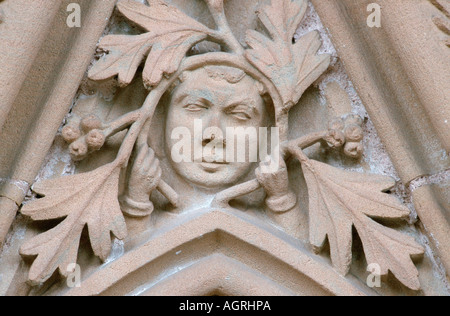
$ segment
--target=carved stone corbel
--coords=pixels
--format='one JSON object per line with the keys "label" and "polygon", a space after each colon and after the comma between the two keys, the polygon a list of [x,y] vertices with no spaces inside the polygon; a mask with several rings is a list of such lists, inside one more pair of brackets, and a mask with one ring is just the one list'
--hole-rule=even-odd
{"label": "carved stone corbel", "polygon": [[[200,179],[197,174],[180,175],[188,181],[207,186],[215,181],[221,181],[230,188],[216,194],[209,208],[234,209],[229,202],[263,187],[268,195],[266,203],[270,211],[277,213],[298,212],[294,195],[289,191],[287,169],[283,161],[291,158],[297,160],[303,169],[309,196],[309,241],[316,251],[321,252],[328,238],[333,267],[343,276],[349,273],[352,256],[352,227],[356,228],[362,242],[367,261],[377,263],[384,277],[391,271],[400,282],[410,289],[419,290],[418,272],[410,258],[422,255],[424,250],[414,239],[376,222],[373,218],[390,219],[407,219],[409,210],[386,192],[395,184],[389,177],[348,172],[309,158],[302,150],[319,142],[331,148],[341,148],[346,156],[358,159],[362,152],[362,119],[354,114],[331,121],[328,130],[315,132],[296,139],[289,139],[289,110],[297,104],[304,93],[327,69],[330,63],[330,55],[317,53],[322,43],[317,32],[311,32],[294,42],[294,35],[307,10],[307,1],[273,0],[258,11],[258,17],[269,34],[248,30],[246,37],[248,48],[242,45],[233,34],[225,16],[222,0],[205,0],[216,23],[216,28],[210,28],[188,16],[180,10],[161,1],[152,2],[149,6],[130,0],[118,2],[118,11],[147,32],[139,35],[106,35],[98,45],[106,54],[89,70],[89,77],[94,80],[102,80],[117,76],[119,85],[123,88],[132,82],[141,63],[145,60],[142,76],[144,85],[150,90],[142,107],[111,122],[104,123],[94,117],[83,118],[78,125],[66,126],[62,134],[70,145],[72,157],[79,161],[102,148],[106,140],[122,130],[127,131],[116,157],[113,161],[89,172],[44,181],[33,186],[33,190],[42,197],[25,205],[21,212],[35,220],[64,219],[58,226],[25,242],[20,251],[24,257],[36,257],[30,269],[29,280],[34,284],[45,282],[56,270],[66,277],[68,265],[77,261],[79,241],[84,227],[88,227],[90,242],[95,255],[106,262],[111,250],[111,235],[124,240],[128,233],[123,213],[134,214],[120,208],[119,200],[119,181],[121,170],[133,163],[128,185],[130,195],[125,200],[127,205],[137,209],[142,208],[142,215],[149,215],[154,210],[148,199],[152,191],[157,189],[167,197],[174,207],[179,208],[177,193],[161,179],[162,174],[152,150],[147,149],[147,141],[151,136],[148,127],[163,96],[178,81],[185,85],[194,80],[215,80],[230,85],[247,85],[249,96],[256,86],[271,98],[275,115],[275,124],[279,129],[279,153],[283,162],[276,171],[264,175],[258,170],[256,179],[237,185],[228,183],[227,177],[236,173],[231,163],[222,181],[221,174],[209,180],[210,174],[222,168],[207,166]],[[188,56],[187,52],[196,44],[207,39],[220,44],[224,51]],[[186,118],[213,106],[191,102],[183,107]],[[252,113],[241,111],[229,113],[242,121],[251,120]],[[131,183],[136,173],[143,173],[141,179],[136,187]],[[136,158],[130,161],[133,149],[137,147]],[[207,143],[218,138],[209,136]]]}

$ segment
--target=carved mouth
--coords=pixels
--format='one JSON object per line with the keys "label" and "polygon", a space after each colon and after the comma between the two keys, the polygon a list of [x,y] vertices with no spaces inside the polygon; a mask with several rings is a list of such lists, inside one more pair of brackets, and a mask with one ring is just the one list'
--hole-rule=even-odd
{"label": "carved mouth", "polygon": [[229,164],[229,162],[223,161],[218,161],[220,160],[219,157],[203,157],[202,161],[202,165],[205,164],[221,165],[225,165]]}
{"label": "carved mouth", "polygon": [[226,162],[207,162],[204,158],[202,163],[200,163],[200,164],[203,169],[207,172],[215,172],[219,170],[229,164]]}

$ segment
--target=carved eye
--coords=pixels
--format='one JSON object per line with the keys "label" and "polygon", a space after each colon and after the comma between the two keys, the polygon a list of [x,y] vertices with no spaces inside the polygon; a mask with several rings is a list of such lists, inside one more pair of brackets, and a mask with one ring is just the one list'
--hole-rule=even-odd
{"label": "carved eye", "polygon": [[234,117],[239,120],[246,121],[251,119],[252,118],[248,111],[247,107],[243,106],[238,106],[228,111],[228,114],[233,116]]}
{"label": "carved eye", "polygon": [[236,118],[240,120],[246,121],[251,119],[251,118],[247,113],[243,112],[236,112],[234,111],[229,114],[233,115]]}
{"label": "carved eye", "polygon": [[191,112],[199,112],[203,110],[208,108],[207,106],[200,104],[189,104],[185,106],[184,105],[184,109]]}

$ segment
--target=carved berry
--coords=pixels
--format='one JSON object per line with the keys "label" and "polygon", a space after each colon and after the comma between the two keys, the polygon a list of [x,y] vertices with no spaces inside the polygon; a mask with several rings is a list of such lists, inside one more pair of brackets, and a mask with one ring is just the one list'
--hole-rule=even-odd
{"label": "carved berry", "polygon": [[94,151],[101,149],[104,144],[106,139],[104,134],[101,130],[95,129],[89,132],[86,137],[86,142],[89,148],[90,149]]}
{"label": "carved berry", "polygon": [[347,116],[345,120],[345,124],[346,126],[353,125],[357,125],[361,127],[363,124],[363,120],[359,115],[355,114],[351,114]]}
{"label": "carved berry", "polygon": [[95,115],[91,115],[89,116],[84,118],[81,122],[81,128],[85,134],[89,133],[91,130],[100,129],[102,128],[102,123],[100,119]]}
{"label": "carved berry", "polygon": [[363,138],[363,132],[362,128],[359,125],[353,124],[346,126],[344,133],[345,133],[346,140],[350,142],[360,142]]}
{"label": "carved berry", "polygon": [[341,130],[337,130],[333,129],[334,130],[330,130],[327,135],[324,139],[328,144],[331,148],[339,148],[343,146],[346,140],[345,141],[345,136],[343,132]]}
{"label": "carved berry", "polygon": [[333,118],[329,123],[329,127],[328,125],[329,130],[343,130],[345,127],[344,121],[340,118]]}
{"label": "carved berry", "polygon": [[349,157],[354,158],[356,159],[361,157],[363,153],[363,147],[361,143],[357,142],[347,142],[344,149],[345,156],[346,155]]}
{"label": "carved berry", "polygon": [[77,140],[77,139],[81,137],[81,132],[79,128],[74,126],[68,125],[62,129],[62,136],[65,141],[70,144]]}
{"label": "carved berry", "polygon": [[69,148],[70,150],[70,154],[73,160],[76,161],[80,161],[87,157],[88,151],[88,147],[84,139],[84,138],[78,140],[71,144]]}

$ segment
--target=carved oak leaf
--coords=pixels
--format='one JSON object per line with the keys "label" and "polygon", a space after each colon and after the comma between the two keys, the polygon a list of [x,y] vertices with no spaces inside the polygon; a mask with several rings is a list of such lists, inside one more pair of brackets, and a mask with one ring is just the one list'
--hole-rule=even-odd
{"label": "carved oak leaf", "polygon": [[309,33],[300,39],[297,43],[293,44],[293,38],[297,28],[304,16],[307,6],[306,0],[272,0],[270,5],[264,7],[258,14],[260,19],[269,32],[273,40],[254,30],[247,31],[246,43],[252,48],[246,51],[246,58],[272,81],[282,96],[284,110],[288,110],[298,102],[305,90],[325,72],[330,63],[331,58],[329,54],[317,55],[321,43],[319,34],[315,31]]}
{"label": "carved oak leaf", "polygon": [[389,177],[377,175],[369,175],[344,171],[316,161],[310,160],[303,163],[304,172],[307,183],[310,202],[310,242],[318,251],[323,247],[327,238],[330,244],[331,258],[334,266],[341,274],[346,275],[349,271],[352,258],[352,227],[354,226],[361,239],[368,264],[378,264],[381,268],[381,275],[387,275],[389,270],[396,276],[398,280],[411,289],[418,290],[420,286],[417,270],[410,257],[424,254],[424,249],[411,237],[381,225],[372,219],[403,219],[409,217],[409,210],[401,204],[397,198],[383,192],[393,187],[394,181]]}
{"label": "carved oak leaf", "polygon": [[69,264],[76,263],[80,239],[83,229],[87,225],[91,244],[95,255],[105,261],[111,252],[111,233],[119,239],[124,239],[127,235],[125,220],[120,208],[118,200],[118,187],[120,168],[110,164],[90,172],[61,178],[48,180],[33,185],[33,191],[45,197],[25,205],[21,210],[22,214],[29,216],[36,221],[65,218],[61,223],[54,228],[33,238],[21,246],[20,253],[24,256],[37,256],[31,267],[29,274],[29,280],[35,284],[44,282],[57,270],[66,277],[68,273],[67,268]]}
{"label": "carved oak leaf", "polygon": [[109,35],[100,40],[99,47],[109,53],[106,56],[96,62],[94,66],[90,69],[88,75],[91,80],[102,80],[117,76],[120,87],[124,87],[131,83],[135,75],[138,68],[151,49],[151,36],[148,34],[143,34],[135,36],[123,35]]}
{"label": "carved oak leaf", "polygon": [[89,78],[93,80],[103,80],[118,75],[119,84],[123,87],[129,84],[133,79],[138,68],[144,59],[148,55],[143,74],[144,84],[149,87],[158,85],[164,74],[171,75],[176,71],[185,55],[190,48],[207,37],[209,31],[207,27],[186,15],[178,9],[165,3],[161,0],[152,0],[149,6],[130,0],[118,2],[118,10],[127,18],[148,32],[137,36],[127,35],[107,35],[99,42],[99,47],[109,53],[95,64],[89,71]]}

